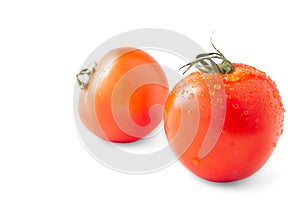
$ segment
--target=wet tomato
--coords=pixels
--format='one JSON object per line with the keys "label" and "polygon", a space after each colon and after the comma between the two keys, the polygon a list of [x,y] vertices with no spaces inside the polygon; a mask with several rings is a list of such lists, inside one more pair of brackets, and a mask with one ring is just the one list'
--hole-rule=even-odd
{"label": "wet tomato", "polygon": [[161,122],[163,113],[163,108],[168,92],[168,83],[163,71],[159,64],[148,54],[140,49],[124,47],[113,50],[108,53],[101,59],[97,62],[91,63],[89,67],[80,71],[77,75],[77,79],[81,89],[79,97],[79,104],[78,106],[80,119],[89,130],[97,136],[105,140],[122,143],[135,141],[146,136]]}
{"label": "wet tomato", "polygon": [[[280,95],[276,85],[265,73],[253,67],[247,65],[230,62],[220,53],[205,54],[198,56],[195,61],[186,65],[189,67],[194,66],[197,70],[191,73],[178,83],[170,93],[166,103],[164,120],[166,135],[172,149],[184,166],[198,176],[211,181],[220,182],[226,182],[238,180],[245,178],[253,174],[263,166],[272,153],[283,130],[284,110]],[[225,61],[218,65],[211,60],[214,58],[219,58]]]}

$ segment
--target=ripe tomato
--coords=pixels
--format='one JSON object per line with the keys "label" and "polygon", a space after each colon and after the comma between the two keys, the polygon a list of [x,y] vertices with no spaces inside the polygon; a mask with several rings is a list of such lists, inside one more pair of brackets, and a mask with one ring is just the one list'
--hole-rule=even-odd
{"label": "ripe tomato", "polygon": [[[192,66],[196,66],[200,71],[193,72],[187,76],[176,85],[170,93],[166,103],[164,120],[166,135],[172,149],[184,166],[198,176],[211,181],[220,182],[226,182],[233,181],[245,178],[251,175],[261,168],[270,156],[277,144],[279,137],[282,133],[284,114],[284,110],[281,99],[275,83],[263,72],[253,67],[247,65],[227,62],[222,54],[213,53],[215,54],[206,54],[203,56],[217,56],[225,61],[218,65],[221,72],[213,75],[206,71],[212,68],[205,68],[202,71],[195,63],[205,61],[200,59],[187,65]],[[226,71],[225,65],[229,66],[233,68]]]}
{"label": "ripe tomato", "polygon": [[86,127],[97,136],[105,140],[122,143],[135,141],[145,136],[149,133],[161,122],[163,113],[163,108],[168,92],[168,83],[162,69],[156,61],[149,55],[145,52],[139,49],[126,47],[113,50],[107,54],[96,63],[92,63],[89,69],[84,69],[77,75],[77,79],[81,87],[78,106],[80,119]]}

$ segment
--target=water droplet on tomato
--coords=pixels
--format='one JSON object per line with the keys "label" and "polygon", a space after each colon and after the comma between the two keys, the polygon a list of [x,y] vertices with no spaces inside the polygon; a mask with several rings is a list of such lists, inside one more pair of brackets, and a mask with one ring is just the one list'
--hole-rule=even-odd
{"label": "water droplet on tomato", "polygon": [[192,100],[194,97],[194,93],[191,93],[188,97],[189,100]]}
{"label": "water droplet on tomato", "polygon": [[273,92],[273,97],[276,98],[278,97],[278,92],[274,91]]}
{"label": "water droplet on tomato", "polygon": [[239,94],[235,93],[237,94],[234,94],[234,96],[237,100],[238,99],[240,98]]}
{"label": "water droplet on tomato", "polygon": [[209,94],[212,96],[216,95],[215,94],[215,91],[211,90],[210,92],[209,90]]}
{"label": "water droplet on tomato", "polygon": [[224,86],[225,88],[229,88],[230,86],[230,84],[226,84],[225,82]]}
{"label": "water droplet on tomato", "polygon": [[194,165],[199,165],[200,162],[199,161],[197,158],[193,158],[192,161]]}
{"label": "water droplet on tomato", "polygon": [[204,96],[203,92],[202,94],[201,92],[200,97],[203,98]]}
{"label": "water droplet on tomato", "polygon": [[221,89],[221,85],[220,84],[216,84],[212,87],[214,87],[214,89],[219,90]]}
{"label": "water droplet on tomato", "polygon": [[272,148],[275,148],[277,144],[276,142],[273,142],[272,146],[274,147]]}
{"label": "water droplet on tomato", "polygon": [[232,104],[232,107],[235,109],[239,109],[241,107],[237,104]]}
{"label": "water droplet on tomato", "polygon": [[233,82],[239,81],[240,79],[240,77],[234,74],[232,74],[232,75],[228,77],[228,81]]}
{"label": "water droplet on tomato", "polygon": [[283,108],[283,105],[281,101],[280,103],[280,107]]}
{"label": "water droplet on tomato", "polygon": [[222,98],[217,98],[217,102],[221,104],[222,102]]}
{"label": "water droplet on tomato", "polygon": [[269,121],[269,125],[272,126],[273,124],[273,122],[271,121]]}
{"label": "water droplet on tomato", "polygon": [[259,118],[256,118],[255,121],[255,123],[259,123],[260,119],[259,121]]}
{"label": "water droplet on tomato", "polygon": [[249,100],[245,97],[243,97],[242,100],[243,102],[247,102]]}
{"label": "water droplet on tomato", "polygon": [[282,130],[281,128],[279,136],[280,135],[284,134],[283,133],[283,128]]}
{"label": "water droplet on tomato", "polygon": [[244,115],[248,115],[249,113],[249,111],[248,110],[244,110],[243,114],[244,112]]}
{"label": "water droplet on tomato", "polygon": [[187,111],[190,116],[192,113],[192,111],[190,109]]}

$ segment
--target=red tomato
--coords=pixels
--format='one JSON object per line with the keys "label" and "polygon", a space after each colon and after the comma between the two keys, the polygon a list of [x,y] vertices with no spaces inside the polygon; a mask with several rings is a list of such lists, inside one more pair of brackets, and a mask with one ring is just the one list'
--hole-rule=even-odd
{"label": "red tomato", "polygon": [[[110,52],[95,64],[95,68],[90,70],[92,72],[90,75],[84,70],[78,75],[79,83],[81,83],[82,88],[80,92],[78,109],[80,118],[84,125],[93,133],[99,137],[108,141],[125,143],[126,142],[132,142],[144,137],[149,133],[161,122],[163,113],[163,108],[168,92],[168,85],[167,80],[162,69],[156,61],[149,55],[145,52],[141,50],[133,48],[119,48]],[[83,76],[90,76],[87,84],[80,80],[84,78]]]}
{"label": "red tomato", "polygon": [[[261,168],[270,156],[277,144],[279,137],[282,133],[284,115],[284,111],[280,95],[275,84],[265,73],[247,65],[234,63],[233,62],[234,70],[226,74],[209,74],[201,72],[195,72],[190,74],[177,84],[171,92],[166,102],[164,122],[166,135],[171,147],[180,160],[182,164],[192,172],[198,176],[211,181],[222,182],[226,182],[233,181],[245,178],[251,175]],[[216,126],[220,126],[219,130],[212,131]],[[222,116],[222,111],[224,115],[222,120],[218,115]],[[214,121],[214,125],[209,127]]]}

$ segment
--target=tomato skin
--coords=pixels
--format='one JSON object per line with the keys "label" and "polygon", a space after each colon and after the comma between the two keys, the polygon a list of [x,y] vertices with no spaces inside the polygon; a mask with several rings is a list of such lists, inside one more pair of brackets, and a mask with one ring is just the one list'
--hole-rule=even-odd
{"label": "tomato skin", "polygon": [[78,109],[81,120],[86,127],[94,134],[102,139],[110,141],[123,143],[136,141],[142,138],[152,131],[162,120],[163,108],[168,92],[168,85],[167,80],[161,68],[153,58],[145,52],[140,49],[125,47],[113,50],[107,54],[97,62],[95,72],[87,88],[82,89],[80,92]]}
{"label": "tomato skin", "polygon": [[[251,175],[261,168],[271,155],[275,147],[282,132],[284,110],[279,93],[275,84],[266,74],[250,66],[241,64],[234,63],[235,70],[233,73],[220,75],[226,95],[226,116],[223,128],[217,142],[209,153],[203,158],[199,158],[199,153],[210,124],[212,115],[212,104],[219,104],[211,101],[214,94],[208,87],[201,73],[197,72],[192,73],[186,77],[174,87],[167,100],[164,119],[167,138],[173,151],[179,158],[182,164],[192,172],[198,176],[211,181],[220,182],[226,182],[238,180],[245,178]],[[188,145],[184,151],[181,137],[192,137],[195,131],[194,138],[189,146]],[[192,95],[196,100],[198,106],[191,109],[187,98]],[[185,127],[191,127],[194,121],[197,121],[198,126],[193,128],[181,128],[179,124],[190,123]],[[188,119],[182,119],[182,113],[189,113]],[[182,95],[184,90],[189,92],[185,95]],[[219,86],[214,88],[220,89]],[[177,139],[178,135],[182,135]]]}

